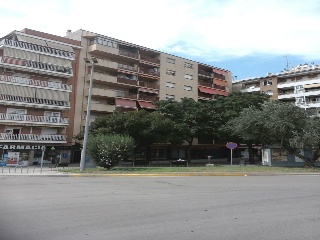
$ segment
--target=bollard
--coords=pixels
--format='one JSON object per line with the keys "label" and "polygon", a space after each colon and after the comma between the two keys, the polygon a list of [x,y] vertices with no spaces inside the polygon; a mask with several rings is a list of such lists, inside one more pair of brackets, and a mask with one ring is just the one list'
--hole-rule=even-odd
{"label": "bollard", "polygon": [[15,172],[16,174],[17,167],[16,165],[15,168]]}
{"label": "bollard", "polygon": [[35,166],[33,169],[33,173],[35,173]]}
{"label": "bollard", "polygon": [[21,174],[22,172],[23,167],[21,165]]}
{"label": "bollard", "polygon": [[29,171],[29,165],[27,168],[27,175]]}
{"label": "bollard", "polygon": [[2,174],[4,171],[4,166],[2,166]]}
{"label": "bollard", "polygon": [[11,171],[11,166],[9,166],[9,174]]}

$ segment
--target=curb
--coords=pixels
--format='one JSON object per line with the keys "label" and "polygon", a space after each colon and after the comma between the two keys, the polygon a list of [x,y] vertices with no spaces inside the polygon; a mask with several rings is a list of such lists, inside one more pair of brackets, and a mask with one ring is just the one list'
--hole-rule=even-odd
{"label": "curb", "polygon": [[158,174],[154,173],[146,174],[129,174],[125,173],[119,174],[83,174],[79,173],[81,174],[71,174],[68,176],[73,177],[138,177],[136,176],[143,177],[163,177],[170,176],[174,177],[179,176],[247,176],[247,174],[241,173],[168,173]]}

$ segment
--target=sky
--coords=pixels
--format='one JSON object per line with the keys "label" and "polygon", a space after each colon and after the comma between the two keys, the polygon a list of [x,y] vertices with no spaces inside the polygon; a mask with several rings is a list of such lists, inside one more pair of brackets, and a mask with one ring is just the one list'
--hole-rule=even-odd
{"label": "sky", "polygon": [[320,65],[320,0],[157,0],[93,0],[89,1],[79,0],[0,0],[0,37],[4,36],[14,30],[20,30],[28,28],[60,36],[65,36],[68,29],[74,31],[82,29],[175,55],[231,71],[235,80],[266,76],[268,72],[277,74],[286,68],[295,66],[299,64],[312,63]]}

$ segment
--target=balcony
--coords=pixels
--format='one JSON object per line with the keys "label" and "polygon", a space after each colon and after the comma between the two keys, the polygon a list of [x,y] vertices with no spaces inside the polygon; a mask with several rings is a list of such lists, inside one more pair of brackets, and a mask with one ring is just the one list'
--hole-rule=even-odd
{"label": "balcony", "polygon": [[260,86],[253,86],[243,89],[239,90],[242,92],[260,92]]}
{"label": "balcony", "polygon": [[140,81],[139,84],[139,86],[147,88],[158,89],[159,89],[159,85],[154,83],[144,82]]}
{"label": "balcony", "polygon": [[124,49],[119,48],[119,55],[120,55],[132,58],[137,59],[139,58],[139,54],[136,52],[131,51]]}
{"label": "balcony", "polygon": [[13,96],[12,95],[0,94],[0,104],[7,105],[11,105],[29,107],[41,108],[50,109],[55,109],[59,110],[70,109],[70,102],[52,100],[27,97]]}
{"label": "balcony", "polygon": [[145,68],[139,68],[139,75],[142,75],[146,77],[150,78],[150,77],[154,79],[159,79],[160,73],[158,70],[158,68],[149,68],[151,69]]}
{"label": "balcony", "polygon": [[[92,96],[105,97],[114,98],[116,95],[114,90],[107,89],[97,88],[93,87],[92,90]],[[86,93],[87,97],[88,95],[88,90]]]}
{"label": "balcony", "polygon": [[138,68],[137,66],[133,66],[125,64],[119,63],[118,66],[119,69],[125,70],[133,72],[138,72]]}
{"label": "balcony", "polygon": [[121,91],[115,91],[115,97],[119,97],[124,98],[135,99],[136,101],[137,97],[137,94],[127,92]]}
{"label": "balcony", "polygon": [[225,75],[224,75],[217,73],[213,73],[213,77],[216,79],[225,80],[226,79]]}
{"label": "balcony", "polygon": [[198,83],[198,85],[209,87],[212,87],[213,86],[212,82],[208,82],[199,80]]}
{"label": "balcony", "polygon": [[212,78],[210,77],[212,77],[212,72],[208,72],[204,70],[200,69],[198,69],[198,74],[201,75],[208,77]]}
{"label": "balcony", "polygon": [[138,81],[125,78],[122,78],[118,77],[117,80],[118,83],[126,84],[131,85],[137,86],[138,85]]}
{"label": "balcony", "polygon": [[97,68],[110,69],[116,70],[118,68],[118,64],[119,63],[115,62],[109,60],[101,59],[99,57],[98,61],[99,62],[95,64],[96,69]]}
{"label": "balcony", "polygon": [[159,101],[159,97],[155,96],[145,95],[139,94],[139,95],[138,99],[141,100],[149,101],[151,102],[155,102]]}
{"label": "balcony", "polygon": [[[94,81],[100,81],[106,83],[117,83],[117,77],[113,75],[98,73],[99,72],[95,72],[93,77]],[[86,80],[89,81],[90,81],[90,74],[87,74],[86,76]]]}
{"label": "balcony", "polygon": [[[111,112],[115,111],[115,105],[111,105],[96,103],[92,103],[91,106],[91,111],[96,112],[102,112],[106,113],[104,112],[113,113]],[[84,106],[87,108],[87,105]]]}
{"label": "balcony", "polygon": [[215,88],[220,90],[224,90],[225,92],[226,88],[227,87],[219,85],[215,84],[214,83],[213,88]]}
{"label": "balcony", "polygon": [[198,98],[207,99],[205,100],[210,100],[214,99],[214,95],[206,93],[200,92],[198,94]]}
{"label": "balcony", "polygon": [[73,76],[72,68],[59,66],[57,65],[50,64],[28,60],[23,60],[16,58],[8,57],[4,56],[0,56],[0,66],[2,66],[6,68],[22,70],[33,72],[38,72],[42,74],[50,75],[68,78]]}
{"label": "balcony", "polygon": [[13,83],[21,85],[25,85],[32,86],[54,89],[59,89],[69,91],[71,92],[72,90],[72,86],[70,85],[53,82],[49,82],[45,81],[31,79],[27,78],[10,76],[4,75],[0,75],[0,82],[6,82]]}
{"label": "balcony", "polygon": [[58,56],[59,57],[67,58],[71,60],[74,60],[75,56],[75,54],[76,53],[63,50],[50,47],[46,46],[41,46],[36,44],[18,41],[16,41],[8,39],[3,39],[0,43],[0,45],[8,46],[16,48],[31,50],[31,51],[36,52],[42,53],[46,55]]}
{"label": "balcony", "polygon": [[140,62],[146,64],[157,66],[161,65],[160,64],[160,60],[157,58],[144,55],[140,55]]}
{"label": "balcony", "polygon": [[96,54],[104,56],[113,55],[119,55],[119,49],[117,48],[110,47],[98,44],[93,44],[88,47],[88,52],[92,54]]}
{"label": "balcony", "polygon": [[40,116],[28,115],[14,114],[0,113],[0,123],[12,123],[19,124],[38,125],[46,125],[63,126],[67,126],[69,122],[69,118],[53,117]]}
{"label": "balcony", "polygon": [[4,133],[0,133],[0,142],[13,143],[19,142],[30,143],[65,143],[67,142],[67,138],[66,135],[53,135],[25,134],[14,134]]}

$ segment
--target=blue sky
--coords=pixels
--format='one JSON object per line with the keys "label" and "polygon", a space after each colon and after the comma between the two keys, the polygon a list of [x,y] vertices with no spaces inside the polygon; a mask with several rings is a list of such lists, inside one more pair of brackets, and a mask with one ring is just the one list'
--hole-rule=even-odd
{"label": "blue sky", "polygon": [[64,36],[68,29],[74,30],[83,29],[155,49],[229,70],[239,79],[262,76],[266,76],[267,72],[277,73],[283,70],[287,65],[292,66],[313,62],[320,65],[320,33],[317,29],[320,25],[320,0],[171,0],[154,1],[150,0],[119,0],[115,1],[95,0],[90,2],[82,0],[0,0],[0,17],[1,23],[0,36],[3,36],[14,30],[29,28],[57,35]]}

